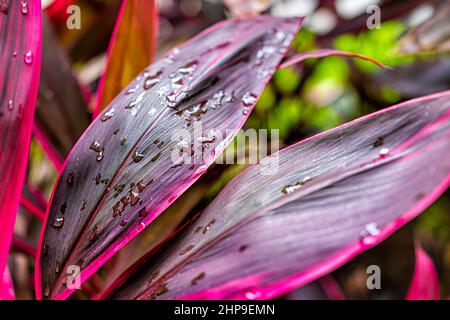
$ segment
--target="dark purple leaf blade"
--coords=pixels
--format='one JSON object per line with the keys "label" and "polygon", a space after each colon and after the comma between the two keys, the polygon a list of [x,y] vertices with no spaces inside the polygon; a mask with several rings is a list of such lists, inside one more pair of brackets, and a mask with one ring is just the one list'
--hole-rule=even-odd
{"label": "dark purple leaf blade", "polygon": [[39,78],[41,51],[41,12],[40,1],[34,0],[27,2],[25,7],[18,1],[3,1],[0,6],[0,148],[0,179],[3,183],[0,193],[0,273],[2,276],[7,260],[9,247],[12,239],[15,218],[19,204],[27,163]]}
{"label": "dark purple leaf blade", "polygon": [[[148,255],[125,273],[102,297],[117,299],[270,299],[304,285],[336,269],[357,255],[379,243],[430,205],[450,184],[450,91],[406,102],[361,118],[291,146],[247,169],[228,184],[198,219],[157,255]],[[263,176],[260,170],[266,170]]]}
{"label": "dark purple leaf blade", "polygon": [[415,250],[415,267],[414,274],[405,299],[408,300],[439,300],[440,296],[439,283],[438,275],[435,267],[433,262],[426,252],[423,249],[417,242]]}
{"label": "dark purple leaf blade", "polygon": [[[79,140],[66,161],[64,169],[54,190],[38,254],[36,283],[38,299],[42,294],[51,298],[66,298],[73,290],[64,287],[65,270],[71,265],[81,265],[81,281],[85,280],[116,252],[152,221],[205,172],[207,168],[227,145],[245,121],[261,93],[277,67],[299,27],[302,19],[280,19],[267,16],[261,16],[244,20],[229,20],[216,25],[175,49],[144,71],[117,96],[106,110],[96,119]],[[175,129],[187,129],[194,141],[202,135],[210,135],[213,128],[220,130],[228,129],[225,135],[217,136],[205,149],[204,158],[194,164],[174,163],[171,158],[173,149],[179,148],[172,136]],[[203,133],[193,132],[198,120],[202,121]],[[243,96],[254,95],[250,103],[241,101]],[[270,56],[265,54],[267,47],[272,49]]]}

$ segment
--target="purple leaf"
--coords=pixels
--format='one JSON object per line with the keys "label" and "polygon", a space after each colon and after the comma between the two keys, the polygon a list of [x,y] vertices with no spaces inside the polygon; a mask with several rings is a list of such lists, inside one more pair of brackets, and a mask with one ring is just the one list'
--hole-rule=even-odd
{"label": "purple leaf", "polygon": [[[64,287],[67,266],[76,265],[81,267],[81,281],[85,280],[116,252],[134,237],[172,203],[182,193],[203,174],[212,162],[224,149],[246,120],[261,93],[277,67],[299,27],[302,19],[280,19],[266,16],[242,20],[229,20],[215,25],[169,53],[144,71],[122,91],[86,131],[71,152],[54,190],[38,254],[36,284],[38,299],[42,296],[61,299],[65,298],[74,290]],[[196,143],[202,140],[203,157],[185,159],[181,162],[172,160],[173,154],[178,154],[180,147],[190,149],[190,143]],[[181,145],[176,134],[177,129],[184,129],[192,138],[189,143]],[[202,131],[198,127],[201,121]],[[214,129],[226,134],[219,134]]]}
{"label": "purple leaf", "polygon": [[40,1],[32,0],[24,3],[17,1],[0,1],[0,137],[0,181],[4,182],[4,187],[0,189],[0,274],[2,274],[6,264],[8,252],[12,237],[16,213],[19,205],[27,163],[39,78],[41,51],[41,10]]}
{"label": "purple leaf", "polygon": [[416,258],[414,274],[405,300],[439,300],[440,296],[438,275],[432,260],[422,248],[420,244],[416,244],[415,255]]}
{"label": "purple leaf", "polygon": [[288,67],[294,65],[307,59],[316,58],[321,58],[333,56],[340,56],[347,57],[356,58],[371,62],[377,65],[382,68],[386,69],[391,70],[392,68],[381,63],[369,57],[360,54],[332,49],[319,49],[321,50],[314,51],[295,54],[294,56],[285,59],[279,67],[282,68]]}
{"label": "purple leaf", "polygon": [[291,146],[247,169],[230,182],[195,222],[177,236],[170,245],[154,256],[150,254],[121,276],[103,297],[118,299],[271,299],[308,283],[336,269],[357,255],[379,243],[425,209],[446,189],[450,182],[450,91],[409,101],[356,120]]}
{"label": "purple leaf", "polygon": [[14,290],[10,274],[8,268],[5,268],[0,279],[0,300],[13,300],[15,299]]}

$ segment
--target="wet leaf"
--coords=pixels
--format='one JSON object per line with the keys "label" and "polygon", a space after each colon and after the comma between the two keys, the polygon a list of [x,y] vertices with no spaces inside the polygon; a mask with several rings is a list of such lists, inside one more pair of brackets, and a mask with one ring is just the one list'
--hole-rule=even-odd
{"label": "wet leaf", "polygon": [[[450,162],[442,160],[450,158],[450,91],[406,102],[361,118],[286,148],[244,171],[228,184],[196,221],[175,237],[172,243],[154,255],[149,254],[122,275],[102,298],[119,299],[271,299],[308,283],[338,268],[359,254],[373,247],[420,213],[444,192],[450,183]],[[192,281],[200,274],[204,274],[201,281]],[[203,232],[195,232],[201,227]]]}

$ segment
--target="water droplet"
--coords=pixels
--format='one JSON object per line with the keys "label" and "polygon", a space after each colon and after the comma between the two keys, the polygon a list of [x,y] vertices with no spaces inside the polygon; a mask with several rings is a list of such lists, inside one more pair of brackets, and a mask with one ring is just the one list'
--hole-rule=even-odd
{"label": "water droplet", "polygon": [[105,122],[112,118],[114,115],[115,110],[116,109],[112,108],[110,110],[104,113],[100,119],[103,122]]}
{"label": "water droplet", "polygon": [[147,186],[148,185],[144,183],[143,180],[140,180],[137,184],[137,186],[136,184],[139,193],[143,192],[143,191]]}
{"label": "water droplet", "polygon": [[13,106],[14,108],[13,104],[13,100],[11,99],[9,99],[7,105],[8,110],[13,110]]}
{"label": "water droplet", "polygon": [[276,52],[276,49],[273,47],[263,47],[257,51],[256,58],[259,60],[266,58],[272,55]]}
{"label": "water droplet", "polygon": [[99,161],[101,161],[103,159],[104,155],[103,150],[104,152],[104,148],[98,141],[94,141],[90,146],[90,149],[96,152],[97,152],[96,160]]}
{"label": "water droplet", "polygon": [[198,226],[197,228],[196,226],[196,230],[195,228],[194,233],[198,233],[202,231],[203,227],[202,226]]}
{"label": "water droplet", "polygon": [[387,148],[383,148],[379,151],[379,155],[382,157],[386,157],[390,152],[391,151]]}
{"label": "water droplet", "polygon": [[195,285],[201,280],[205,277],[206,273],[205,275],[205,272],[202,272],[200,273],[195,277],[191,280],[191,284],[194,285]]}
{"label": "water droplet", "polygon": [[242,101],[243,105],[247,107],[251,106],[255,103],[257,99],[257,95],[256,95],[252,93],[248,92],[244,94],[241,101]]}
{"label": "water droplet", "polygon": [[52,225],[53,227],[58,229],[62,227],[63,227],[64,223],[64,218],[62,217],[57,217],[53,219]]}
{"label": "water droplet", "polygon": [[44,296],[48,297],[50,294],[50,288],[48,284],[45,286],[44,292]]}
{"label": "water droplet", "polygon": [[26,0],[22,0],[21,3],[21,13],[25,15],[29,14],[28,13],[28,2]]}
{"label": "water droplet", "polygon": [[136,92],[138,90],[139,86],[138,84],[134,86],[127,90],[125,94],[128,95],[129,95]]}
{"label": "water droplet", "polygon": [[194,246],[192,245],[190,245],[180,251],[179,254],[180,256],[185,254],[194,248]]}
{"label": "water droplet", "polygon": [[90,149],[96,152],[99,152],[103,150],[105,148],[97,141],[95,141],[91,144]]}
{"label": "water droplet", "polygon": [[100,173],[97,173],[97,174],[94,179],[97,186],[98,185],[99,185],[101,180],[101,176],[102,177]]}
{"label": "water droplet", "polygon": [[144,86],[143,86],[145,90],[148,90],[155,86],[156,84],[160,82],[160,80],[158,77],[161,73],[161,71],[160,71],[155,74],[147,77],[146,77],[144,81]]}
{"label": "water droplet", "polygon": [[97,154],[96,159],[97,161],[101,161],[103,159],[104,155],[103,150],[101,151]]}
{"label": "water droplet", "polygon": [[122,219],[124,220],[121,220],[120,225],[121,226],[126,226],[128,222],[126,219]]}
{"label": "water droplet", "polygon": [[201,143],[211,143],[215,141],[216,139],[216,137],[214,136],[202,136],[197,138],[197,141]]}
{"label": "water droplet", "polygon": [[178,140],[176,145],[177,147],[180,151],[184,151],[189,152],[191,148],[191,145],[188,140],[187,140],[183,138],[180,140]]}
{"label": "water droplet", "polygon": [[30,51],[32,50],[28,50],[24,55],[24,62],[29,65],[33,63],[33,58],[34,60],[33,53]]}
{"label": "water droplet", "polygon": [[18,54],[16,50],[15,52],[14,50],[13,55],[14,58],[17,57]]}
{"label": "water droplet", "polygon": [[308,182],[312,180],[312,178],[308,176],[293,184],[285,186],[282,190],[283,193],[288,194],[289,194],[297,190],[307,183]]}
{"label": "water droplet", "polygon": [[82,205],[80,209],[81,211],[85,210],[87,202],[87,200],[85,199],[83,199]]}
{"label": "water droplet", "polygon": [[142,160],[144,156],[143,154],[136,150],[133,155],[132,158],[136,163]]}

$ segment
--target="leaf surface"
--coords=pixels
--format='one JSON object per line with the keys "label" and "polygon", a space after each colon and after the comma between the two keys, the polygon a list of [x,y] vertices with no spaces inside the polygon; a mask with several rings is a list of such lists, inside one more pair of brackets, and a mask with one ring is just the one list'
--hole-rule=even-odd
{"label": "leaf surface", "polygon": [[[248,19],[227,20],[208,29],[170,52],[145,70],[122,91],[102,114],[97,117],[78,142],[66,161],[64,170],[58,179],[47,214],[47,220],[41,239],[36,286],[38,294],[58,299],[67,297],[72,290],[64,287],[66,269],[71,265],[81,266],[81,281],[85,280],[116,252],[151,222],[204,173],[213,160],[223,151],[245,121],[288,48],[301,23],[301,18],[283,19],[265,16]],[[181,151],[189,156],[179,157]],[[180,140],[180,131],[186,136]]]}
{"label": "leaf surface", "polygon": [[108,50],[108,61],[106,71],[100,80],[97,104],[94,115],[98,115],[130,82],[136,75],[152,62],[155,56],[157,42],[158,22],[158,13],[156,0],[123,0],[122,4]]}
{"label": "leaf surface", "polygon": [[409,101],[361,118],[293,145],[263,160],[257,165],[249,167],[229,183],[196,221],[177,236],[170,244],[155,255],[149,254],[121,276],[103,297],[118,299],[272,299],[329,273],[361,253],[379,243],[425,209],[449,186],[450,178],[450,91]]}
{"label": "leaf surface", "polygon": [[19,204],[27,163],[39,78],[41,51],[41,12],[40,1],[34,0],[23,3],[19,1],[0,1],[0,137],[0,180],[4,185],[0,190],[0,274],[3,274],[13,233],[14,223]]}

